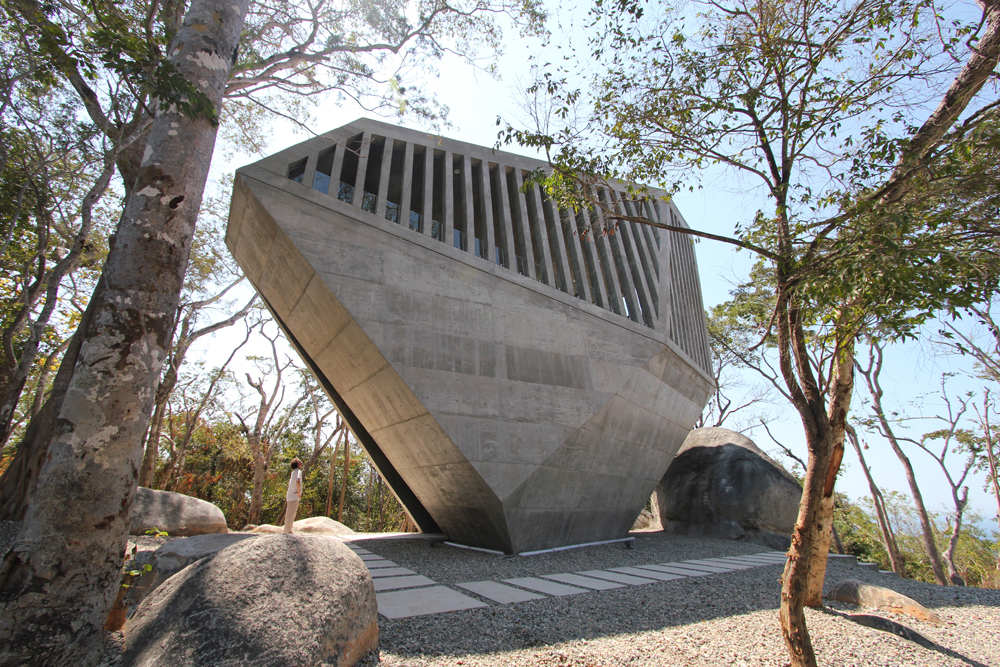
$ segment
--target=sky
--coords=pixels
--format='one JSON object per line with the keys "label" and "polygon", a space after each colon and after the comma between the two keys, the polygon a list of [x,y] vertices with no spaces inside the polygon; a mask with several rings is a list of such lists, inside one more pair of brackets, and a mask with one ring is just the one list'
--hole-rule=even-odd
{"label": "sky", "polygon": [[[522,108],[523,90],[530,81],[529,56],[548,57],[548,53],[538,41],[507,32],[504,55],[486,54],[485,62],[495,62],[499,77],[477,69],[451,56],[443,62],[440,76],[425,83],[422,93],[432,94],[449,109],[447,127],[435,128],[412,119],[381,118],[411,128],[435,131],[447,137],[490,147],[497,141],[497,115],[512,123],[527,122]],[[970,389],[978,386],[960,376],[972,370],[967,360],[937,355],[928,338],[937,328],[931,325],[920,339],[889,349],[883,378],[887,408],[906,414],[932,414],[941,409],[940,401],[927,397],[937,393],[942,372],[960,373],[950,381],[955,388]],[[736,222],[746,223],[765,202],[759,189],[728,174],[711,172],[703,176],[700,189],[676,194],[675,202],[691,228],[731,235]],[[728,300],[730,290],[745,277],[753,257],[746,252],[737,252],[723,244],[700,240],[695,244],[705,308]],[[274,120],[264,152],[254,157],[231,143],[221,142],[213,163],[210,187],[239,167],[310,137],[286,121]],[[793,410],[778,396],[764,409],[771,433],[805,459],[805,451],[801,423]],[[883,491],[894,490],[908,493],[902,469],[886,443],[870,436],[866,457]],[[952,500],[941,473],[927,456],[917,451],[911,454],[929,510],[949,512]],[[352,105],[329,100],[320,103],[313,126],[319,135],[362,116],[377,117]],[[983,517],[982,527],[996,531],[996,501],[984,490],[981,476],[969,483],[970,509]],[[868,495],[868,488],[853,452],[848,448],[837,489],[855,499]],[[557,11],[552,24],[553,35],[548,41],[571,42],[582,35],[578,16]],[[746,433],[763,449],[774,455],[778,450],[760,427]],[[937,427],[923,422],[913,423],[908,432],[914,436]],[[862,410],[863,392],[856,392],[852,407],[855,412]],[[529,150],[508,146],[504,150],[540,157]],[[760,384],[751,374],[742,380],[749,384]],[[924,400],[919,413],[911,403]]]}

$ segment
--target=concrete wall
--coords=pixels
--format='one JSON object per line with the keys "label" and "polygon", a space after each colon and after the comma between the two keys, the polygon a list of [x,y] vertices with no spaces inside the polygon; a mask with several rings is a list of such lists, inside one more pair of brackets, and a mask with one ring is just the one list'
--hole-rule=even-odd
{"label": "concrete wall", "polygon": [[[571,251],[583,252],[580,239],[559,238],[549,226],[562,217],[533,191],[504,194],[507,209],[488,200],[490,187],[462,187],[462,178],[504,172],[515,184],[523,170],[538,167],[534,161],[365,120],[297,146],[238,171],[227,235],[229,248],[339,406],[403,503],[423,528],[438,527],[459,542],[514,552],[623,536],[666,469],[704,403],[712,382],[707,374],[707,345],[690,240],[678,235],[635,229],[589,241],[595,262],[587,291],[573,277]],[[415,153],[414,145],[462,159],[466,167],[444,183],[453,188],[440,203],[437,236],[428,225],[411,225],[408,186],[389,174]],[[362,146],[378,142],[383,157],[376,184],[358,184],[352,190],[338,187],[340,172],[318,159],[324,150],[345,146],[359,135]],[[493,244],[517,223],[518,197],[539,197],[521,218],[521,250],[535,262],[498,264]],[[327,189],[314,187],[316,163],[335,172]],[[468,214],[456,224],[455,204]],[[419,182],[425,193],[443,185]],[[498,214],[483,225],[485,208]],[[421,222],[433,219],[433,202]],[[618,201],[622,207],[651,204]],[[458,223],[470,233],[454,234]]]}

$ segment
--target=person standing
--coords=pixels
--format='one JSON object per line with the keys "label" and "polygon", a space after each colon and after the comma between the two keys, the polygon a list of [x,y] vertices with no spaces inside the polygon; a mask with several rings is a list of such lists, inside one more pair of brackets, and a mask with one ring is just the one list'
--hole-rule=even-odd
{"label": "person standing", "polygon": [[284,525],[284,533],[289,534],[293,532],[293,526],[302,494],[303,489],[302,470],[301,468],[302,464],[301,459],[295,458],[291,462],[291,473],[286,493],[286,509]]}

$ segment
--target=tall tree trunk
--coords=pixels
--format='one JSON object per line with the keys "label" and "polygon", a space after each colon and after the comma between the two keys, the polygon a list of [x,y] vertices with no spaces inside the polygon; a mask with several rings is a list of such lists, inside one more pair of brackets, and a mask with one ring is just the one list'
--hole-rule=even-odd
{"label": "tall tree trunk", "polygon": [[259,524],[262,510],[263,485],[265,480],[266,470],[267,463],[263,452],[259,443],[256,447],[252,446],[251,451],[255,451],[253,476],[253,480],[249,513],[249,523],[254,524]]}
{"label": "tall tree trunk", "polygon": [[56,418],[72,376],[72,371],[79,353],[82,333],[89,325],[93,308],[92,300],[81,320],[80,326],[73,336],[54,380],[50,396],[36,416],[30,422],[15,454],[14,459],[0,480],[0,518],[19,522],[23,518],[47,453],[48,444],[52,441],[56,427]]}
{"label": "tall tree trunk", "polygon": [[[92,302],[85,311],[77,331],[73,334],[62,363],[54,381],[50,399],[52,405],[46,412],[44,407],[35,413],[15,454],[15,458],[0,480],[0,518],[19,520],[23,517],[49,443],[52,438],[55,416],[62,404],[63,396],[70,381],[80,347],[80,333],[90,321],[88,315],[92,310]],[[111,164],[112,154],[107,154],[104,171],[85,196],[81,205],[81,215],[84,221],[70,251],[53,271],[53,276],[58,275],[58,279],[49,285],[46,307],[42,311],[50,314],[57,300],[59,283],[63,276],[76,266],[92,227],[92,209],[104,194],[112,174]],[[5,443],[10,433],[10,421],[23,385],[22,380],[15,392],[12,388],[5,400],[13,400],[9,414],[0,414],[0,443]],[[33,327],[33,336],[36,347],[42,333]],[[48,315],[37,318],[42,321],[48,321]]]}
{"label": "tall tree trunk", "polygon": [[343,435],[344,456],[343,454],[343,474],[338,503],[337,521],[342,522],[347,488],[349,479],[350,463],[350,448],[349,435],[346,429]]}
{"label": "tall tree trunk", "polygon": [[[51,437],[37,444],[46,453],[16,541],[0,567],[0,664],[95,664],[103,646],[103,622],[117,593],[128,526],[128,514],[136,486],[142,438],[152,408],[153,392],[165,356],[217,130],[214,119],[184,116],[175,102],[159,107],[139,173],[128,200],[101,278],[91,300],[85,328],[78,332],[79,351],[60,405],[49,415]],[[212,108],[218,111],[249,1],[194,0],[169,50],[169,59],[182,77],[200,91]]]}
{"label": "tall tree trunk", "polygon": [[890,445],[904,469],[905,476],[911,493],[921,526],[921,536],[925,552],[928,557],[935,579],[940,585],[948,585],[948,580],[945,574],[940,555],[935,539],[934,530],[910,461],[894,438],[889,438]]}
{"label": "tall tree trunk", "polygon": [[911,462],[903,450],[886,416],[882,402],[883,391],[878,377],[883,363],[882,348],[875,344],[871,344],[869,368],[861,371],[866,381],[872,400],[872,409],[879,423],[880,429],[903,468],[921,526],[921,534],[923,545],[937,583],[946,586],[949,582],[944,571],[939,551],[936,544],[934,532]]}
{"label": "tall tree trunk", "polygon": [[954,500],[956,511],[954,517],[953,529],[946,549],[943,558],[948,568],[948,575],[950,583],[957,586],[965,586],[965,581],[959,572],[954,560],[956,550],[962,524],[964,509],[967,503],[967,487],[964,487],[960,496],[955,495]]}
{"label": "tall tree trunk", "polygon": [[807,578],[807,588],[804,602],[808,607],[822,607],[822,595],[832,536],[834,508],[835,503],[834,488],[843,458],[846,422],[853,390],[854,356],[854,337],[839,342],[835,357],[831,387],[828,399],[823,439],[818,444],[826,450],[828,458],[825,468],[819,469],[822,473],[822,493],[817,518],[817,538],[812,543],[811,562]]}
{"label": "tall tree trunk", "polygon": [[336,457],[337,449],[335,448],[331,453],[331,457],[329,469],[326,502],[324,515],[328,517],[332,517],[332,507],[334,484],[334,479],[336,467]]}
{"label": "tall tree trunk", "polygon": [[862,451],[856,432],[851,426],[847,432],[851,443],[857,455],[869,487],[883,544],[889,558],[892,571],[901,577],[904,573],[905,565],[899,551],[895,536],[891,529],[883,495],[874,481]]}
{"label": "tall tree trunk", "polygon": [[166,409],[166,400],[156,401],[150,426],[144,444],[144,453],[140,469],[138,486],[150,487],[153,485],[156,464],[163,421]]}
{"label": "tall tree trunk", "polygon": [[[180,325],[180,337],[176,334],[177,322],[171,334],[173,348],[170,352],[166,369],[156,388],[153,416],[144,444],[144,452],[139,479],[139,486],[151,486],[154,479],[163,421],[168,401],[178,381],[180,369],[191,346],[197,339],[232,325],[246,314],[256,300],[256,296],[252,297],[242,309],[225,319],[192,332],[191,328],[200,309],[215,302],[243,279],[241,278],[226,286],[221,292],[207,299],[187,304],[183,309],[187,312]],[[205,394],[211,394],[218,379],[218,373]],[[234,349],[242,348],[249,336],[249,332],[246,339]],[[227,366],[233,357],[232,353],[223,368]]]}
{"label": "tall tree trunk", "polygon": [[832,534],[835,483],[842,459],[846,420],[853,388],[853,337],[839,339],[835,354],[827,406],[823,404],[821,391],[812,370],[806,346],[806,338],[795,299],[784,279],[784,271],[779,267],[776,311],[780,370],[805,430],[808,455],[802,497],[783,576],[779,615],[783,635],[793,666],[813,666],[818,664],[805,621],[804,606],[822,606],[822,591]]}
{"label": "tall tree trunk", "polygon": [[63,340],[58,347],[51,351],[41,365],[32,393],[32,401],[26,419],[30,421],[39,413],[51,388],[49,384],[49,377],[55,369],[56,361],[63,357],[72,341],[72,336]]}
{"label": "tall tree trunk", "polygon": [[[990,392],[988,388],[984,393],[983,402],[983,412],[979,414],[979,420],[982,427],[985,439],[985,452],[988,465],[990,483],[991,483],[997,505],[996,518],[1000,525],[1000,467],[997,460],[996,445],[990,421]],[[1000,348],[1000,330],[995,325],[992,330]],[[1000,555],[998,555],[995,567],[1000,572]]]}

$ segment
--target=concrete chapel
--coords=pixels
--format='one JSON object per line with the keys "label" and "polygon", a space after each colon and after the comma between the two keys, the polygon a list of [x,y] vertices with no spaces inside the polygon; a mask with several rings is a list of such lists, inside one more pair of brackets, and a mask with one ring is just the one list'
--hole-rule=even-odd
{"label": "concrete chapel", "polygon": [[663,474],[701,410],[712,385],[709,352],[695,258],[690,236],[623,221],[608,234],[600,208],[684,226],[678,209],[653,189],[644,200],[628,196],[626,185],[594,188],[601,207],[576,212],[559,208],[538,187],[524,185],[527,174],[546,165],[535,160],[363,118],[238,170],[225,241],[305,362],[316,375],[409,514],[424,531],[440,531],[456,542],[513,553],[622,537]]}

